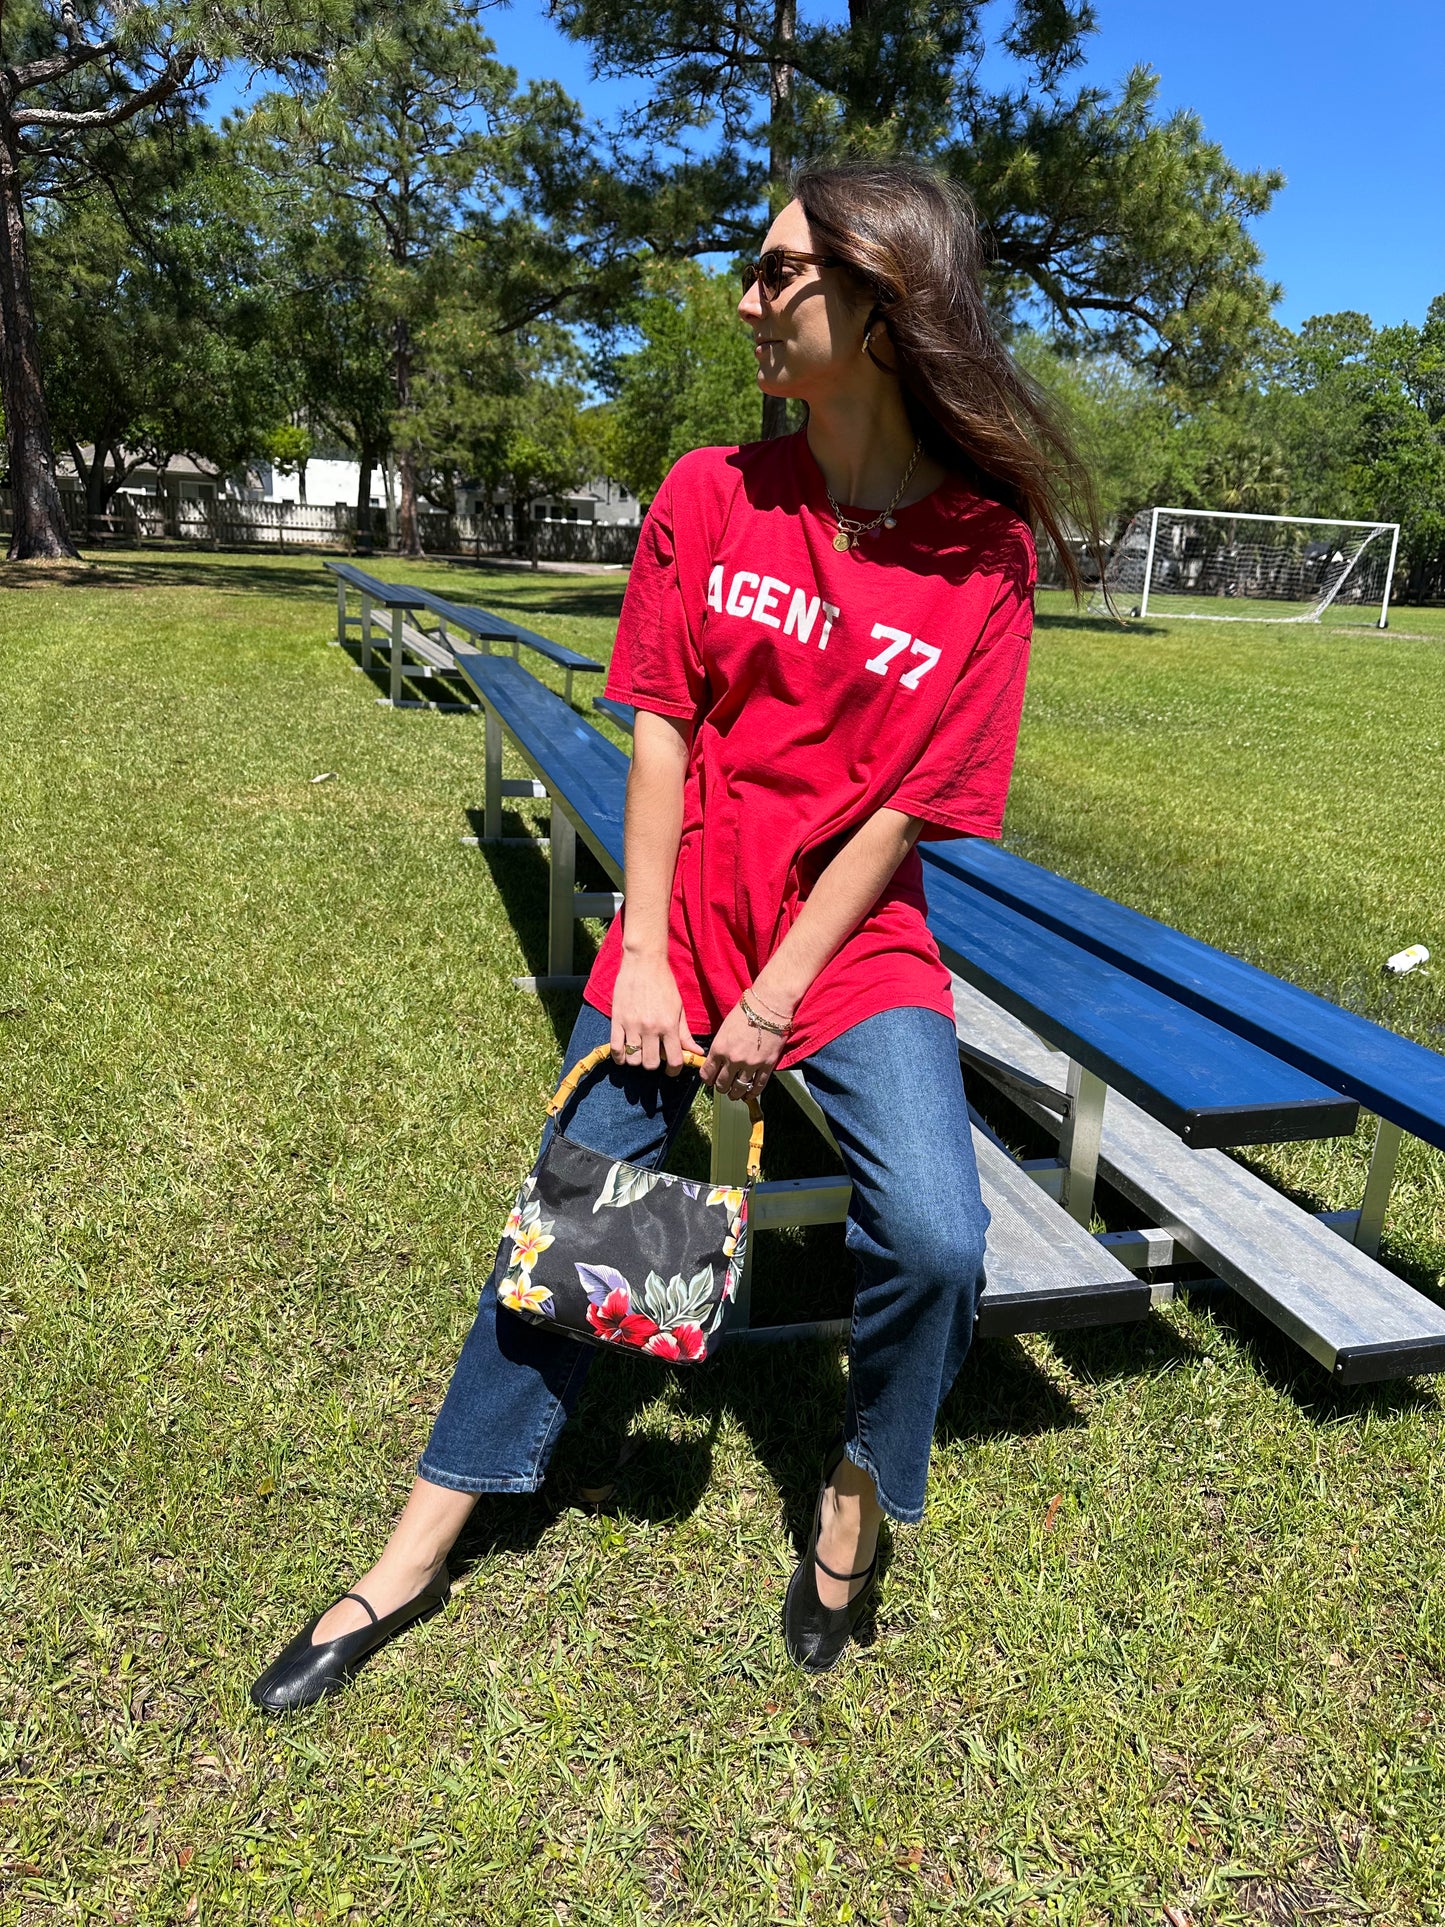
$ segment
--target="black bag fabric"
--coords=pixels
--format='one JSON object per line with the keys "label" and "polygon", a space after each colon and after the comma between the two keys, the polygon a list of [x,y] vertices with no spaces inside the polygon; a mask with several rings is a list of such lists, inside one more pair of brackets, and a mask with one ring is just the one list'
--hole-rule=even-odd
{"label": "black bag fabric", "polygon": [[[532,1323],[550,1325],[583,1343],[623,1345],[671,1363],[699,1363],[718,1345],[743,1272],[750,1192],[760,1173],[763,1124],[759,1105],[749,1099],[752,1123],[745,1185],[714,1186],[607,1157],[567,1137],[559,1124],[519,1191],[499,1248],[499,1304]],[[585,1076],[612,1053],[610,1044],[600,1046],[574,1066],[548,1105],[548,1115],[559,1116]],[[686,1062],[700,1068],[704,1058],[686,1052]]]}

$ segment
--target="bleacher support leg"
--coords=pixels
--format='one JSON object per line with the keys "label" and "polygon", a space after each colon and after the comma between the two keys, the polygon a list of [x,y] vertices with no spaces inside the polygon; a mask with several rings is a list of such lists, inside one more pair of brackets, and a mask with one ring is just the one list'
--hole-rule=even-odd
{"label": "bleacher support leg", "polygon": [[390,700],[393,706],[399,705],[402,699],[403,627],[405,612],[399,607],[392,610],[389,673]]}
{"label": "bleacher support leg", "polygon": [[485,768],[484,819],[484,841],[491,842],[500,840],[502,832],[502,785],[503,731],[499,715],[490,705],[486,705],[484,754]]}
{"label": "bleacher support leg", "polygon": [[372,605],[371,598],[363,592],[361,596],[361,667],[364,672],[370,672],[372,664]]}
{"label": "bleacher support leg", "polygon": [[1377,1257],[1388,1203],[1393,1183],[1403,1131],[1400,1126],[1380,1117],[1377,1124],[1376,1136],[1353,1243],[1369,1257]]}
{"label": "bleacher support leg", "polygon": [[346,639],[346,614],[347,586],[344,578],[337,576],[337,643],[344,646]]}
{"label": "bleacher support leg", "polygon": [[[577,916],[576,867],[576,827],[555,797],[550,812],[550,834],[546,842],[550,852],[548,970],[542,977],[522,976],[512,978],[515,988],[533,993],[550,990],[579,990],[585,988],[587,976],[573,971],[575,926]],[[533,842],[528,838],[499,840]]]}
{"label": "bleacher support leg", "polygon": [[1102,1079],[1072,1059],[1068,1068],[1067,1091],[1071,1101],[1060,1137],[1060,1156],[1065,1165],[1062,1202],[1071,1217],[1086,1228],[1091,1223],[1107,1087]]}
{"label": "bleacher support leg", "polygon": [[576,828],[555,797],[550,808],[550,860],[548,974],[552,977],[567,977],[573,972],[575,927]]}

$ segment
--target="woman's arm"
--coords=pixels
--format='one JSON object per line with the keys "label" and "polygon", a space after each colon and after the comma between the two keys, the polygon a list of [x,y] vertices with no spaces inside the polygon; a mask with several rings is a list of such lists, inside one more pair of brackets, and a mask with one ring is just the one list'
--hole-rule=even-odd
{"label": "woman's arm", "polygon": [[[924,820],[884,806],[867,819],[823,870],[791,928],[755,980],[749,1000],[765,1015],[790,1019],[812,981],[871,908],[922,830]],[[730,1012],[713,1040],[702,1079],[727,1093],[735,1077],[752,1080],[752,1095],[757,1095],[783,1052],[785,1040],[751,1026],[738,1005]]]}
{"label": "woman's arm", "polygon": [[[682,1067],[682,1050],[698,1048],[688,1028],[668,956],[669,909],[680,841],[685,777],[691,736],[690,724],[638,708],[635,717],[632,760],[628,778],[624,825],[626,900],[622,957],[613,994],[611,1049],[616,1063],[677,1072]],[[642,1053],[624,1054],[626,1041],[642,1044]]]}
{"label": "woman's arm", "polygon": [[779,1009],[790,1018],[808,987],[873,905],[922,830],[923,820],[884,806],[867,819],[825,867],[789,931],[755,981],[758,997],[772,1009]]}

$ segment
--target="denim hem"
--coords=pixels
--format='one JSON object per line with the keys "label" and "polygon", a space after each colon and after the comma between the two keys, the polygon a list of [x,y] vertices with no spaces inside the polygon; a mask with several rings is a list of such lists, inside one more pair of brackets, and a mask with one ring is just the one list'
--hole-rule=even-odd
{"label": "denim hem", "polygon": [[454,1491],[478,1495],[491,1494],[528,1494],[537,1491],[543,1483],[543,1474],[530,1479],[522,1476],[510,1478],[467,1478],[432,1467],[424,1457],[418,1463],[417,1472],[419,1477],[431,1484]]}
{"label": "denim hem", "polygon": [[856,1382],[853,1368],[857,1318],[857,1297],[855,1292],[848,1343],[849,1368],[846,1393],[844,1427],[844,1450],[849,1459],[873,1480],[878,1503],[885,1514],[898,1523],[915,1525],[921,1523],[924,1515],[923,1504],[910,1508],[898,1504],[886,1494],[874,1459],[862,1440],[863,1420],[856,1397]]}
{"label": "denim hem", "polygon": [[890,1498],[883,1487],[875,1464],[859,1440],[845,1444],[845,1451],[850,1460],[870,1477],[874,1484],[878,1503],[885,1514],[898,1523],[914,1525],[921,1523],[924,1516],[923,1505],[912,1508],[901,1506]]}

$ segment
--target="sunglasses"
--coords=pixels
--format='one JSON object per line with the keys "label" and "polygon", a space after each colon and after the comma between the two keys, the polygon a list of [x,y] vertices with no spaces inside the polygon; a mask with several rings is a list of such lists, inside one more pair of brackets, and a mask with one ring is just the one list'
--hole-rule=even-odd
{"label": "sunglasses", "polygon": [[841,258],[804,252],[777,247],[765,251],[755,262],[744,267],[742,271],[743,293],[747,292],[756,282],[765,298],[774,299],[782,292],[786,269],[789,263],[803,263],[821,266],[843,265]]}

